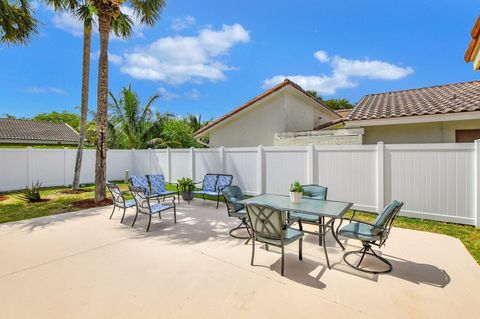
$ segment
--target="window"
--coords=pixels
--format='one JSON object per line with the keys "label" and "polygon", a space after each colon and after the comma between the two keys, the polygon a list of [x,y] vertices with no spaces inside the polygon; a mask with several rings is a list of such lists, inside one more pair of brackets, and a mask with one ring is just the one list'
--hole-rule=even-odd
{"label": "window", "polygon": [[480,139],[480,129],[468,129],[464,130],[456,130],[455,133],[455,139],[456,143],[463,143],[474,142],[475,140]]}

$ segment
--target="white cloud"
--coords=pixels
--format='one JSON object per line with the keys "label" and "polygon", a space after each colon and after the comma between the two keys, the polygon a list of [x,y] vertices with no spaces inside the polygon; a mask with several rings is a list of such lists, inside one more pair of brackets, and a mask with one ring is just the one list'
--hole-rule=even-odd
{"label": "white cloud", "polygon": [[172,22],[169,28],[175,31],[180,31],[188,28],[194,24],[195,22],[195,18],[191,16],[185,16],[187,17],[183,17],[175,18]]}
{"label": "white cloud", "polygon": [[61,95],[65,95],[68,93],[62,89],[55,87],[41,87],[33,86],[35,87],[31,87],[27,88],[24,90],[26,93],[37,94],[51,93]]}
{"label": "white cloud", "polygon": [[313,90],[323,95],[334,95],[338,89],[358,87],[359,83],[358,80],[362,78],[370,79],[391,80],[395,80],[400,79],[414,73],[413,67],[403,67],[383,61],[366,59],[362,60],[353,60],[337,56],[330,58],[326,51],[318,51],[313,54],[315,58],[324,63],[329,62],[332,69],[332,75],[277,75],[271,78],[264,80],[263,87],[268,88],[280,83],[285,79],[288,78],[297,83],[307,90]]}
{"label": "white cloud", "polygon": [[[123,60],[122,56],[120,55],[109,52],[108,53],[108,58],[111,63],[118,65],[122,64]],[[92,60],[98,60],[100,55],[100,51],[99,50],[91,53],[90,56]]]}
{"label": "white cloud", "polygon": [[163,87],[158,88],[158,92],[160,95],[160,99],[166,100],[169,101],[177,99],[182,99],[197,100],[200,96],[200,95],[197,89],[193,88],[193,89],[187,92],[179,93],[175,93],[170,91]]}
{"label": "white cloud", "polygon": [[314,57],[318,59],[320,62],[325,63],[330,61],[330,59],[326,51],[321,50],[314,53]]}
{"label": "white cloud", "polygon": [[221,56],[227,55],[232,47],[240,43],[247,43],[250,39],[249,33],[239,23],[229,26],[224,24],[220,30],[214,30],[207,28],[200,30],[198,35],[186,37],[180,36],[160,38],[145,48],[140,48],[131,53],[124,53],[125,63],[120,70],[136,79],[143,79],[161,81],[172,84],[178,84],[188,82],[201,82],[205,80],[214,81],[225,79],[224,72],[234,69],[219,60]]}

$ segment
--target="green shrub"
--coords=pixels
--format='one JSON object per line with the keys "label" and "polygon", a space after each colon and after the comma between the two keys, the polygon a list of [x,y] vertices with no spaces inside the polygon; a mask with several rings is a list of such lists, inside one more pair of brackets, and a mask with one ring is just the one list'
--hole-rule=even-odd
{"label": "green shrub", "polygon": [[26,202],[37,202],[41,201],[40,188],[42,184],[41,182],[37,180],[36,184],[32,182],[32,186],[30,187],[27,185],[25,189],[21,191],[21,193],[16,197],[19,199]]}

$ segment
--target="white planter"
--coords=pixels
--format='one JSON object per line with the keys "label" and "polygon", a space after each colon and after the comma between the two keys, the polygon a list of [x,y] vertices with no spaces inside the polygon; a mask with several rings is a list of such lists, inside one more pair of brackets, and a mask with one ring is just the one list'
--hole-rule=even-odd
{"label": "white planter", "polygon": [[300,203],[302,198],[303,193],[301,192],[289,192],[290,196],[290,199],[292,203]]}

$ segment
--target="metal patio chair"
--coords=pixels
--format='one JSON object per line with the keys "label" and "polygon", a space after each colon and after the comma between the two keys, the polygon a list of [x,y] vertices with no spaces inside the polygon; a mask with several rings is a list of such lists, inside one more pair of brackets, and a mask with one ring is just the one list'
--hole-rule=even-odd
{"label": "metal patio chair", "polygon": [[129,186],[130,191],[134,197],[136,205],[136,214],[133,222],[132,227],[134,226],[137,219],[139,213],[141,214],[145,214],[149,216],[149,221],[146,230],[148,232],[151,223],[152,215],[158,214],[161,220],[161,212],[171,209],[173,209],[174,217],[174,221],[176,224],[176,213],[175,196],[173,196],[172,204],[162,203],[155,203],[151,204],[150,201],[151,198],[147,197],[144,190],[138,187]]}
{"label": "metal patio chair", "polygon": [[[227,208],[228,216],[233,217],[240,219],[240,224],[234,228],[229,231],[230,236],[240,239],[250,239],[251,237],[250,228],[247,221],[247,213],[244,205],[237,202],[245,198],[243,193],[239,186],[228,186],[221,191],[224,197]],[[233,234],[236,230],[244,229],[248,232],[248,236],[240,236]]]}
{"label": "metal patio chair", "polygon": [[[345,253],[343,257],[344,261],[350,266],[356,269],[364,272],[377,274],[380,273],[389,273],[392,269],[392,265],[388,260],[380,256],[372,249],[372,245],[378,246],[379,248],[384,245],[388,237],[394,221],[404,203],[394,200],[383,209],[373,223],[356,220],[350,220],[353,221],[339,230],[339,235],[349,238],[359,240],[362,242],[362,249]],[[365,255],[369,255],[378,259],[389,267],[385,270],[380,271],[363,269],[360,265],[364,259]],[[353,254],[360,254],[361,256],[358,262],[354,265],[347,260],[347,257]]]}
{"label": "metal patio chair", "polygon": [[[292,211],[288,217],[292,219],[301,219],[304,224],[308,224],[318,226],[319,230],[319,245],[322,245],[322,237],[321,235],[323,230],[322,226],[324,223],[324,217],[317,216],[298,212]],[[320,185],[311,184],[309,185],[302,185],[303,189],[304,189],[303,196],[315,199],[326,200],[327,196],[328,188]]]}
{"label": "metal patio chair", "polygon": [[231,185],[233,179],[233,175],[223,174],[206,174],[202,182],[197,182],[193,184],[202,184],[202,188],[199,190],[193,191],[193,194],[201,195],[205,201],[205,195],[216,196],[217,200],[216,208],[218,209],[221,192],[223,189]]}
{"label": "metal patio chair", "polygon": [[175,195],[177,193],[178,197],[177,199],[179,204],[180,202],[180,196],[179,192],[169,191],[166,190],[166,183],[164,177],[164,175],[160,174],[156,174],[152,175],[148,175],[148,179],[150,183],[151,191],[152,194],[157,194],[159,198],[163,196],[163,200],[165,201],[166,197],[170,197]]}
{"label": "metal patio chair", "polygon": [[107,182],[106,185],[112,196],[113,204],[113,209],[109,219],[111,219],[115,211],[115,208],[123,209],[123,214],[120,222],[122,223],[124,219],[125,215],[126,209],[135,206],[135,200],[125,200],[123,193],[120,189],[119,186],[113,183]]}
{"label": "metal patio chair", "polygon": [[[253,267],[255,251],[255,240],[265,244],[267,249],[269,244],[281,248],[281,275],[284,276],[284,247],[289,244],[299,239],[299,260],[302,260],[302,243],[303,233],[302,220],[287,222],[287,213],[271,206],[256,204],[247,204],[246,207],[252,233],[252,249],[251,264]],[[300,231],[290,227],[294,222],[298,222]]]}

